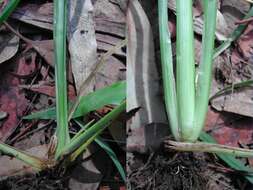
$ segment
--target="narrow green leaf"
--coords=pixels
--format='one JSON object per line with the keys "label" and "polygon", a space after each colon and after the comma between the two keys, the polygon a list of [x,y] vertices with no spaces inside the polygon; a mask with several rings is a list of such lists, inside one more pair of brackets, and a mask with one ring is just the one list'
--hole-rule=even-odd
{"label": "narrow green leaf", "polygon": [[6,20],[15,9],[19,3],[21,1],[19,0],[10,0],[6,6],[3,10],[0,16],[0,25]]}
{"label": "narrow green leaf", "polygon": [[96,138],[95,141],[101,148],[105,150],[106,154],[107,153],[114,163],[120,174],[123,180],[126,182],[126,175],[124,169],[121,164],[116,155],[114,152],[107,143],[103,142],[100,138]]}
{"label": "narrow green leaf", "polygon": [[172,133],[175,139],[178,140],[180,139],[178,120],[176,91],[174,74],[173,71],[173,64],[172,55],[171,44],[170,33],[168,29],[168,9],[167,4],[168,4],[167,0],[159,0],[158,2],[159,16],[159,24],[160,42],[161,62],[162,66],[163,86],[164,89],[166,110],[169,120]]}
{"label": "narrow green leaf", "polygon": [[[81,134],[76,138],[72,139],[70,143],[65,146],[61,153],[62,154],[58,156],[57,159],[61,159],[60,158],[70,154],[77,150],[79,148],[85,143],[86,143],[86,146],[92,142],[90,139],[96,138],[112,121],[118,117],[120,113],[124,112],[126,108],[126,101],[122,101],[124,102],[115,108],[109,113],[102,118]],[[89,141],[89,143],[85,142],[88,141]],[[78,152],[81,153],[81,152],[82,151]]]}
{"label": "narrow green leaf", "polygon": [[248,81],[244,81],[234,84],[230,85],[224,88],[216,93],[211,97],[210,96],[209,101],[211,101],[216,98],[226,93],[231,92],[235,89],[239,89],[240,88],[252,86],[253,82],[253,80],[246,80]]}
{"label": "narrow green leaf", "polygon": [[70,139],[68,125],[68,114],[67,91],[67,79],[66,68],[67,70],[66,63],[66,46],[67,16],[67,0],[55,0],[54,3],[54,51],[55,71],[56,93],[56,110],[57,130],[56,128],[57,143],[56,156],[58,155],[65,146],[65,145],[69,143]]}
{"label": "narrow green leaf", "polygon": [[[245,177],[249,182],[253,184],[253,168],[250,168],[246,166],[239,160],[234,157],[234,156],[223,154],[220,154],[222,153],[216,155],[222,160],[229,166],[234,169],[237,170],[245,172],[249,173],[247,174],[249,175],[245,175]],[[204,132],[202,132],[200,136],[200,140],[201,140],[205,142],[212,143],[216,143],[216,142],[211,136]]]}
{"label": "narrow green leaf", "polygon": [[[229,39],[225,41],[217,48],[216,48],[214,53],[213,58],[216,58],[218,56],[228,48],[232,43],[234,41],[238,39],[247,26],[247,24],[240,24],[233,32],[229,38]],[[247,14],[243,19],[245,19],[249,18],[253,16],[253,5]]]}
{"label": "narrow green leaf", "polygon": [[23,117],[24,120],[40,119],[56,119],[56,109],[55,107],[52,107],[50,108],[45,109],[42,111],[35,112],[33,113]]}
{"label": "narrow green leaf", "polygon": [[[123,168],[121,164],[113,150],[111,149],[109,145],[100,138],[99,137],[95,138],[96,137],[93,137],[98,135],[96,134],[91,138],[92,142],[94,140],[109,156],[112,160],[119,172],[123,180],[126,182],[126,176]],[[83,132],[76,134],[74,138],[78,137],[80,134],[84,132],[88,128],[90,123],[83,125],[81,122],[77,121],[76,121],[78,125],[83,129],[79,130]],[[87,148],[87,144],[84,144],[84,147],[78,152],[82,152]],[[75,159],[75,157],[72,158]],[[100,134],[100,131],[99,132]]]}
{"label": "narrow green leaf", "polygon": [[[75,149],[77,150],[73,150],[75,151],[70,155],[70,159],[72,162],[87,149],[90,144],[103,132],[104,128],[100,128],[102,129],[99,129],[83,143],[79,145],[80,146]],[[73,139],[71,140],[73,141],[77,138]]]}
{"label": "narrow green leaf", "polygon": [[71,140],[73,140],[78,137],[86,130],[88,130],[86,129],[90,127],[94,124],[94,120],[92,120],[86,124],[84,125],[79,121],[77,119],[73,120],[82,128],[79,132],[78,130],[78,134],[77,132]]}
{"label": "narrow green leaf", "polygon": [[[127,82],[123,81],[122,82],[118,82],[104,88],[95,91],[87,95],[82,97],[78,106],[72,118],[76,118],[85,115],[91,111],[93,111],[103,107],[103,106],[111,104],[114,105],[119,105],[126,97],[126,83]],[[56,115],[55,107],[51,107],[53,108],[46,109],[46,110],[33,113],[30,115],[23,117],[23,119],[55,119]]]}

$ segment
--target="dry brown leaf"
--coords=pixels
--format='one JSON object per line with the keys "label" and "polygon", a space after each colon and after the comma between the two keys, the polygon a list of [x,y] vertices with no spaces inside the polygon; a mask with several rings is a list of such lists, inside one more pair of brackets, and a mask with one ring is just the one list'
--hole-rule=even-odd
{"label": "dry brown leaf", "polygon": [[21,7],[18,7],[11,16],[11,17],[26,23],[42,28],[50,30],[54,29],[53,28],[52,22],[53,24],[53,3],[46,3],[44,4],[27,4]]}
{"label": "dry brown leaf", "polygon": [[[97,44],[96,40],[93,16],[93,6],[90,0],[82,1],[76,0],[72,0],[69,4],[69,21],[68,32],[69,50],[72,70],[75,81],[76,88],[78,93],[80,89],[81,85],[87,78],[91,72],[93,67],[96,62],[97,58]],[[86,89],[87,93],[93,91],[94,85],[94,79]]]}
{"label": "dry brown leaf", "polygon": [[11,33],[7,32],[1,32],[0,39],[0,64],[10,59],[17,53],[19,46],[19,37]]}

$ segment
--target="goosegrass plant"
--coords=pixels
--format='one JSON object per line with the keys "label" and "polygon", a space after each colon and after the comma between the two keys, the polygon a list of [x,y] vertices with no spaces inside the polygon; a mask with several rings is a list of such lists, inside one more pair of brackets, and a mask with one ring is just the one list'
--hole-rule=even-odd
{"label": "goosegrass plant", "polygon": [[[90,143],[95,142],[106,151],[116,166],[124,181],[126,180],[124,170],[112,149],[104,142],[99,137],[103,130],[110,125],[110,123],[118,117],[122,113],[126,110],[125,91],[126,85],[125,81],[115,83],[109,86],[86,95],[84,93],[80,93],[75,102],[68,104],[67,95],[66,49],[67,14],[67,0],[54,0],[54,50],[55,74],[56,96],[56,108],[49,109],[39,114],[33,114],[23,118],[26,119],[38,119],[40,116],[49,117],[53,115],[53,119],[56,119],[57,126],[55,135],[52,138],[49,149],[53,156],[46,159],[39,158],[17,149],[4,143],[0,142],[0,152],[13,157],[22,161],[39,171],[55,167],[61,163],[67,164],[74,161],[80,155],[85,151]],[[96,121],[90,121],[85,125],[76,119],[85,115],[91,111],[101,108],[107,104],[116,105],[116,107],[103,117]],[[123,40],[111,50],[108,51],[99,61],[96,65],[93,72],[84,83],[83,87],[89,84],[89,82],[103,62],[117,50],[121,48],[126,44],[126,40]],[[11,0],[5,8],[0,16],[0,23],[4,22],[16,7],[20,1],[18,0]],[[71,118],[75,118],[76,123],[81,127],[80,131],[71,138],[68,123]],[[69,104],[71,107],[70,113],[69,115]],[[68,162],[61,162],[65,160]]]}
{"label": "goosegrass plant", "polygon": [[[212,66],[214,55],[216,56],[229,46],[232,42],[238,38],[245,28],[245,25],[239,26],[231,36],[231,39],[226,40],[216,51],[214,48],[216,24],[217,4],[217,0],[202,0],[204,19],[204,24],[202,38],[202,46],[200,63],[198,68],[195,68],[194,53],[194,35],[193,31],[192,0],[176,0],[176,35],[176,77],[174,73],[171,45],[170,33],[168,29],[168,13],[167,0],[158,0],[159,18],[160,44],[162,72],[166,111],[169,119],[170,127],[172,133],[176,141],[166,141],[168,147],[174,149],[182,151],[203,152],[207,152],[234,155],[232,156],[253,157],[253,150],[232,147],[216,144],[208,138],[202,132],[204,125],[208,107],[212,77]],[[252,16],[252,7],[246,17]],[[199,137],[206,142],[198,142]]]}

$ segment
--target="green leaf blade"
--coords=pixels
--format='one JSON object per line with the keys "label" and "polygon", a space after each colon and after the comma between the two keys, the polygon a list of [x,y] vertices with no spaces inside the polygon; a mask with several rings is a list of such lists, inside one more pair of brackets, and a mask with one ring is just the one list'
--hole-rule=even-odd
{"label": "green leaf blade", "polygon": [[177,96],[178,114],[178,118],[181,134],[181,140],[186,141],[193,141],[191,137],[194,132],[194,123],[195,101],[195,76],[194,43],[193,23],[192,6],[192,0],[177,0],[176,3],[176,29],[177,33],[176,46],[176,86]]}
{"label": "green leaf blade", "polygon": [[20,1],[21,0],[10,0],[6,6],[3,10],[0,16],[0,26],[4,21],[8,20],[7,19],[15,9],[18,5]]}
{"label": "green leaf blade", "polygon": [[197,74],[196,91],[196,98],[194,126],[194,130],[191,136],[191,141],[196,141],[198,138],[203,128],[208,108],[209,96],[211,87],[212,75],[213,56],[214,48],[215,34],[216,26],[217,4],[216,0],[204,0],[204,26],[202,46],[202,51],[199,69]]}
{"label": "green leaf blade", "polygon": [[[240,24],[233,32],[229,38],[229,39],[223,42],[220,46],[216,48],[214,53],[213,58],[216,58],[217,57],[223,52],[231,45],[233,41],[237,40],[245,29],[247,25],[245,24]],[[247,19],[253,16],[253,6],[252,6],[248,13],[246,15],[243,19]]]}
{"label": "green leaf blade", "polygon": [[[111,85],[91,93],[86,96],[81,97],[81,100],[79,105],[73,115],[73,119],[85,115],[91,111],[97,110],[97,109],[101,108],[106,105],[119,105],[126,97],[126,82],[124,81],[120,81],[122,82],[117,82]],[[27,120],[36,119],[55,119],[56,117],[56,111],[54,107],[42,111],[36,112],[22,118]]]}
{"label": "green leaf blade", "polygon": [[[71,141],[62,151],[61,154],[56,158],[58,159],[63,156],[71,154],[75,151],[79,149],[80,149],[80,147],[85,149],[106,127],[123,112],[126,110],[126,101],[123,101],[120,105],[115,108],[110,112],[89,128],[77,137],[72,140]],[[78,154],[79,154],[83,151],[79,151]],[[82,147],[83,143],[85,146]]]}
{"label": "green leaf blade", "polygon": [[[253,184],[253,168],[250,168],[244,165],[241,161],[237,159],[233,156],[224,154],[217,154],[217,156],[227,164],[227,165],[236,170],[246,172],[249,174],[247,175],[245,175],[245,177],[249,182]],[[200,139],[205,142],[210,143],[216,143],[215,138],[214,140],[211,136],[204,132],[202,132],[200,136]]]}
{"label": "green leaf blade", "polygon": [[168,13],[167,0],[160,0],[158,1],[159,17],[159,25],[160,45],[161,57],[162,71],[163,83],[166,111],[169,119],[170,125],[171,130],[173,135],[176,140],[179,140],[180,138],[178,119],[177,101],[176,92],[175,81],[173,67],[172,53],[171,44],[170,33],[168,29]]}
{"label": "green leaf blade", "polygon": [[96,138],[95,141],[109,156],[113,162],[121,176],[124,181],[125,183],[126,181],[126,175],[123,167],[117,157],[115,153],[110,147],[110,146],[99,138]]}

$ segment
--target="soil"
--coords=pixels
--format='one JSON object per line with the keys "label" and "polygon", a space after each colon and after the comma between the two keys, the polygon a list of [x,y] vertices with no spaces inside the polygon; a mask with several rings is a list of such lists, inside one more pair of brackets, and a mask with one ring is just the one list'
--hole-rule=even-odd
{"label": "soil", "polygon": [[149,155],[139,154],[135,153],[128,156],[128,165],[129,173],[128,188],[132,190],[149,190],[153,189],[160,190],[204,190],[202,189],[211,190],[218,190],[220,189],[225,190],[248,189],[252,189],[242,177],[242,175],[224,167],[215,162],[216,158],[212,155],[197,153],[176,153],[160,150],[159,153],[153,153]]}
{"label": "soil", "polygon": [[30,189],[43,190],[68,190],[68,178],[67,176],[61,177],[57,177],[51,172],[46,172],[35,175],[30,175],[22,176],[10,177],[4,180],[0,181],[0,190],[26,190]]}
{"label": "soil", "polygon": [[[212,154],[194,153],[188,153],[170,152],[162,148],[155,152],[143,154],[137,153],[127,153],[128,183],[127,182],[128,189],[135,190],[149,190],[153,189],[158,190],[204,190],[248,190],[253,189],[252,185],[245,180],[244,175],[246,174],[231,169]],[[213,132],[212,134],[220,144],[229,144],[234,146],[251,144],[252,140],[252,135],[251,131],[252,127],[252,120],[246,122],[250,119],[244,116],[249,116],[242,113],[243,107],[245,106],[239,106],[238,109],[221,110],[234,113],[233,118],[227,117],[222,117],[224,112],[213,111],[210,105],[206,126],[206,130]],[[151,4],[146,1],[140,1],[151,23],[155,44],[157,65],[160,71],[159,33],[158,30],[157,9],[155,0],[153,0]],[[234,70],[238,73],[246,73],[243,69],[238,67],[239,64],[232,62],[233,67],[238,68]],[[248,80],[248,77],[234,76],[234,81]],[[170,12],[169,19],[175,26],[174,15]],[[225,81],[232,75],[226,76],[222,72],[224,80],[221,85],[229,81]],[[234,123],[232,119],[236,118],[241,117],[241,122]],[[215,134],[215,126],[220,128],[219,134]],[[244,8],[241,6],[234,6],[232,2],[231,8],[238,7],[239,10]],[[234,20],[229,19],[228,25],[234,24]],[[238,97],[234,101],[238,100],[235,104],[240,104]],[[200,48],[200,43],[196,45],[196,49]],[[232,51],[237,48],[232,46],[231,51]],[[242,3],[245,1],[238,1],[238,3]],[[232,63],[227,61],[225,62],[230,64]],[[223,69],[221,70],[224,72],[227,70]],[[175,39],[172,39],[173,44]],[[229,5],[231,3],[227,1]]]}

